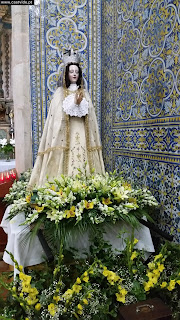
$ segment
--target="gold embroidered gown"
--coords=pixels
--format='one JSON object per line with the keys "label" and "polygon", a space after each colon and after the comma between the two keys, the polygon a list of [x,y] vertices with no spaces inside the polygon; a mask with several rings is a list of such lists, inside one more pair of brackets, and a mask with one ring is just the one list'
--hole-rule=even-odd
{"label": "gold embroidered gown", "polygon": [[76,84],[71,84],[68,90],[61,87],[57,89],[52,100],[40,144],[36,161],[34,166],[29,184],[30,188],[35,186],[43,186],[47,179],[51,180],[63,174],[71,176],[75,176],[78,172],[79,167],[87,176],[94,167],[96,173],[104,174],[104,165],[102,155],[102,151],[95,111],[88,92],[83,89],[78,89],[83,91],[83,99],[79,105],[75,105],[74,98],[76,92],[78,88]]}

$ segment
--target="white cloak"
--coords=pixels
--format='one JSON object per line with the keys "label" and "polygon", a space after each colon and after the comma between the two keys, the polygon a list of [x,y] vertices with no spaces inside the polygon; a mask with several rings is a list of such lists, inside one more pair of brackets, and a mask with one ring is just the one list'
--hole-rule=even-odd
{"label": "white cloak", "polygon": [[55,91],[49,110],[40,144],[36,161],[32,173],[29,184],[29,188],[33,188],[35,186],[39,187],[44,185],[47,180],[51,180],[63,174],[71,176],[78,174],[78,167],[87,175],[92,171],[90,170],[95,169],[95,173],[99,173],[103,174],[105,173],[102,155],[102,150],[96,116],[89,94],[87,90],[83,90],[84,97],[88,103],[88,114],[82,117],[71,116],[66,114],[63,110],[62,106],[65,98],[65,90],[61,87]]}

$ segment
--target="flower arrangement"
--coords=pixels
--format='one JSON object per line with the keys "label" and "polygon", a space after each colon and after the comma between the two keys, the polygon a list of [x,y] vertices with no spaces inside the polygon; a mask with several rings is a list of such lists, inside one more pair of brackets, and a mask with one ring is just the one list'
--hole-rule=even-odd
{"label": "flower arrangement", "polygon": [[111,174],[107,173],[104,175],[97,174],[87,177],[80,173],[75,177],[70,177],[62,175],[59,179],[55,179],[46,183],[45,187],[41,187],[28,192],[25,188],[27,184],[22,186],[23,192],[17,192],[18,181],[16,182],[10,190],[10,192],[4,199],[11,204],[10,219],[19,213],[24,212],[25,216],[25,220],[24,224],[30,224],[43,225],[46,230],[53,229],[56,233],[53,238],[59,240],[57,238],[57,229],[60,238],[73,228],[77,228],[82,230],[94,228],[100,224],[114,223],[122,220],[133,226],[137,226],[139,223],[138,219],[146,216],[149,220],[151,219],[148,211],[150,207],[155,207],[159,205],[148,189],[133,188],[130,184],[126,183],[122,177],[118,176],[114,173]]}
{"label": "flower arrangement", "polygon": [[39,272],[35,270],[27,270],[24,272],[22,266],[19,266],[10,252],[11,257],[14,261],[16,267],[20,273],[12,283],[6,284],[1,278],[0,282],[9,290],[10,294],[9,298],[2,311],[2,317],[0,319],[29,320],[59,319],[64,320],[70,319],[105,320],[116,319],[118,310],[120,306],[129,304],[155,297],[160,297],[171,306],[175,316],[180,310],[180,248],[173,244],[167,242],[161,246],[160,251],[147,262],[144,261],[143,252],[135,248],[138,241],[136,238],[126,239],[126,248],[116,257],[111,248],[102,238],[99,233],[91,248],[91,259],[78,261],[71,258],[71,263],[66,260],[68,253],[63,250],[63,245],[60,249],[59,255],[57,255],[54,263],[45,265],[43,269]]}
{"label": "flower arrangement", "polygon": [[5,139],[0,139],[0,152],[2,152],[6,155],[10,155],[9,154],[14,152],[15,144],[15,140],[13,139],[7,140],[9,139],[3,138]]}

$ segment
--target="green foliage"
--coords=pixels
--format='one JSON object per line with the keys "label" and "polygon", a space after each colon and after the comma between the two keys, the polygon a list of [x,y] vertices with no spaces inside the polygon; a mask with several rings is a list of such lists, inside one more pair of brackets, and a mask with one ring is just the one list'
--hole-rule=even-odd
{"label": "green foliage", "polygon": [[[61,244],[59,252],[52,263],[47,263],[43,265],[41,270],[36,270],[26,269],[24,274],[21,267],[15,262],[16,267],[20,270],[20,274],[14,282],[4,286],[9,287],[10,295],[8,299],[2,315],[6,318],[18,320],[27,318],[30,320],[59,319],[64,320],[87,319],[91,320],[100,319],[105,320],[116,319],[118,310],[121,305],[134,303],[138,301],[142,301],[148,298],[159,297],[171,307],[175,316],[180,310],[180,256],[175,256],[180,249],[178,245],[167,242],[161,246],[160,251],[147,262],[143,259],[144,253],[136,249],[137,238],[126,239],[126,246],[124,250],[117,255],[108,243],[104,241],[99,229],[93,239],[88,258],[79,260],[75,258],[76,252],[64,250]],[[30,305],[27,301],[31,295]],[[37,291],[33,294],[33,287]],[[23,292],[23,290],[26,284],[26,288]],[[166,282],[165,286],[161,285]]]}

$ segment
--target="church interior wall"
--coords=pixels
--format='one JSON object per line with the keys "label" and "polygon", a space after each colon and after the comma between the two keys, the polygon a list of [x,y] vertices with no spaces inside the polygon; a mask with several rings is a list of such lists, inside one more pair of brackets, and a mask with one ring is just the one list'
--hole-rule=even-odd
{"label": "church interior wall", "polygon": [[179,153],[180,143],[180,65],[180,5],[178,1],[146,1],[142,0],[122,1],[109,0],[103,2],[102,15],[102,28],[103,32],[102,39],[102,76],[103,80],[102,99],[103,110],[102,117],[102,129],[104,156],[107,170],[115,170],[122,171],[126,179],[135,185],[148,186],[159,202],[161,208],[158,218],[158,224],[164,230],[174,235],[176,241],[180,241],[180,208],[179,204],[180,194],[180,157]]}
{"label": "church interior wall", "polygon": [[103,154],[107,171],[117,170],[123,173],[126,179],[132,183],[148,187],[159,201],[161,209],[158,219],[158,223],[164,231],[173,233],[177,241],[179,241],[180,223],[179,196],[180,188],[179,127],[180,119],[179,115],[180,73],[179,40],[180,36],[180,6],[175,0],[166,2],[162,1],[152,1],[134,0],[130,1],[100,0],[82,0],[70,6],[70,0],[64,7],[54,1],[37,1],[35,6],[29,6],[30,79],[31,87],[32,119],[32,145],[33,161],[35,161],[42,132],[48,111],[51,98],[55,89],[62,65],[61,49],[69,47],[69,43],[81,52],[83,72],[97,115],[100,130],[102,134]]}

